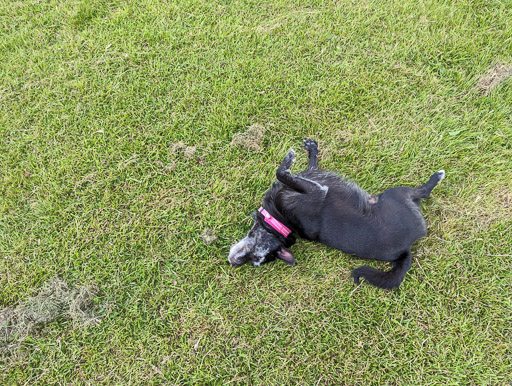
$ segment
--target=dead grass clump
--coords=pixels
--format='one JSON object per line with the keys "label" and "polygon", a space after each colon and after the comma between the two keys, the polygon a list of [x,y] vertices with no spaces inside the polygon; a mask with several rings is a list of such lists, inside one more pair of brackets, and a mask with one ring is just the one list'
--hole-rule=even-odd
{"label": "dead grass clump", "polygon": [[196,146],[187,146],[184,151],[184,156],[187,158],[192,158],[196,152]]}
{"label": "dead grass clump", "polygon": [[235,146],[240,146],[252,149],[259,151],[261,150],[261,143],[263,140],[265,133],[265,128],[260,124],[256,123],[248,127],[247,131],[239,133],[234,134],[232,139],[231,144]]}
{"label": "dead grass clump", "polygon": [[188,146],[182,142],[181,141],[176,143],[172,146],[172,154],[175,156],[180,156],[182,153],[185,158],[191,158],[195,155],[197,148],[196,146]]}
{"label": "dead grass clump", "polygon": [[210,229],[204,229],[201,235],[203,241],[206,245],[210,245],[214,243],[217,239],[217,235]]}
{"label": "dead grass clump", "polygon": [[480,91],[483,95],[487,96],[490,92],[510,77],[512,77],[512,65],[506,65],[498,64],[489,71],[485,76],[481,77],[476,86]]}
{"label": "dead grass clump", "polygon": [[187,146],[182,142],[181,141],[176,143],[172,146],[172,151],[173,155],[176,155],[183,150]]}
{"label": "dead grass clump", "polygon": [[125,169],[130,165],[136,163],[138,160],[138,155],[136,154],[132,154],[132,156],[125,160],[120,161],[117,165],[119,170],[124,169]]}
{"label": "dead grass clump", "polygon": [[97,313],[93,299],[100,293],[96,285],[87,285],[74,289],[67,282],[55,277],[45,284],[37,295],[29,298],[14,308],[8,307],[0,310],[0,353],[15,351],[23,340],[43,325],[54,321],[60,318],[67,318],[80,327],[97,324],[101,316]]}

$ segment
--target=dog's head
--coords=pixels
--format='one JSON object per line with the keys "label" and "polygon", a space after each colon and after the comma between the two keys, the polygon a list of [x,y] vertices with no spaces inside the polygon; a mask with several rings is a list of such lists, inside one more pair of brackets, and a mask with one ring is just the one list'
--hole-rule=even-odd
{"label": "dog's head", "polygon": [[294,263],[294,257],[292,253],[284,244],[281,238],[267,230],[257,219],[254,225],[246,237],[237,243],[231,246],[228,258],[233,267],[238,267],[246,263],[250,262],[257,266],[279,258],[292,266]]}

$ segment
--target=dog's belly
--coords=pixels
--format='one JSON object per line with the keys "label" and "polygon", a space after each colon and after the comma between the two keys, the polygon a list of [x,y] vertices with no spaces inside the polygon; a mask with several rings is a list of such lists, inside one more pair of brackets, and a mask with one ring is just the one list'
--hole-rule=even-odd
{"label": "dog's belly", "polygon": [[326,245],[337,249],[349,254],[371,259],[379,259],[386,260],[387,255],[396,255],[395,248],[390,248],[376,239],[372,230],[365,227],[358,227],[351,224],[342,224],[339,228],[326,230],[320,234],[318,241]]}
{"label": "dog's belly", "polygon": [[283,188],[279,197],[279,203],[294,225],[295,229],[301,237],[318,242],[350,254],[365,258],[388,261],[397,259],[398,255],[409,249],[414,242],[425,235],[425,224],[417,207],[411,202],[396,194],[398,190],[391,191],[394,195],[383,193],[373,203],[369,201],[371,197],[355,185],[349,184],[330,174],[313,174],[306,176],[320,183],[329,183],[328,190],[319,189],[306,194]]}
{"label": "dog's belly", "polygon": [[368,238],[363,239],[360,237],[356,240],[348,238],[344,235],[339,235],[339,238],[335,239],[331,238],[319,240],[321,243],[339,250],[345,253],[354,255],[363,258],[378,260],[390,261],[395,260],[402,251],[406,250],[411,246],[401,243],[392,245],[388,243],[384,243]]}
{"label": "dog's belly", "polygon": [[413,242],[420,237],[405,226],[390,229],[380,223],[362,220],[361,218],[331,218],[326,221],[319,234],[318,241],[326,245],[340,250],[346,253],[355,255],[364,258],[389,261],[396,259],[397,255],[410,248]]}

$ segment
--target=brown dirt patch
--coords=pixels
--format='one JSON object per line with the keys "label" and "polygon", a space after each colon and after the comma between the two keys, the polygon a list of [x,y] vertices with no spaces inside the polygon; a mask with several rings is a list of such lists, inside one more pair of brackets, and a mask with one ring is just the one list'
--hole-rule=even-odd
{"label": "brown dirt patch", "polygon": [[508,65],[498,64],[491,69],[487,74],[480,78],[476,86],[479,91],[484,95],[487,96],[490,92],[501,84],[506,80],[512,76],[512,65]]}

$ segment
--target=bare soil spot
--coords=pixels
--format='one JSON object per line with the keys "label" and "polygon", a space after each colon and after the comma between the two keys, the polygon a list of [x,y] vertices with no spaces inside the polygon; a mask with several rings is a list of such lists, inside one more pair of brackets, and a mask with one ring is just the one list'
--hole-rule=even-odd
{"label": "bare soil spot", "polygon": [[244,132],[234,134],[232,139],[231,144],[235,146],[241,146],[247,148],[253,149],[259,151],[261,150],[261,143],[263,140],[265,133],[265,128],[260,124],[256,123],[248,127],[248,129]]}
{"label": "bare soil spot", "polygon": [[498,64],[490,70],[487,74],[480,78],[476,86],[480,91],[483,95],[487,96],[490,92],[501,84],[510,77],[512,77],[512,65],[506,65]]}

